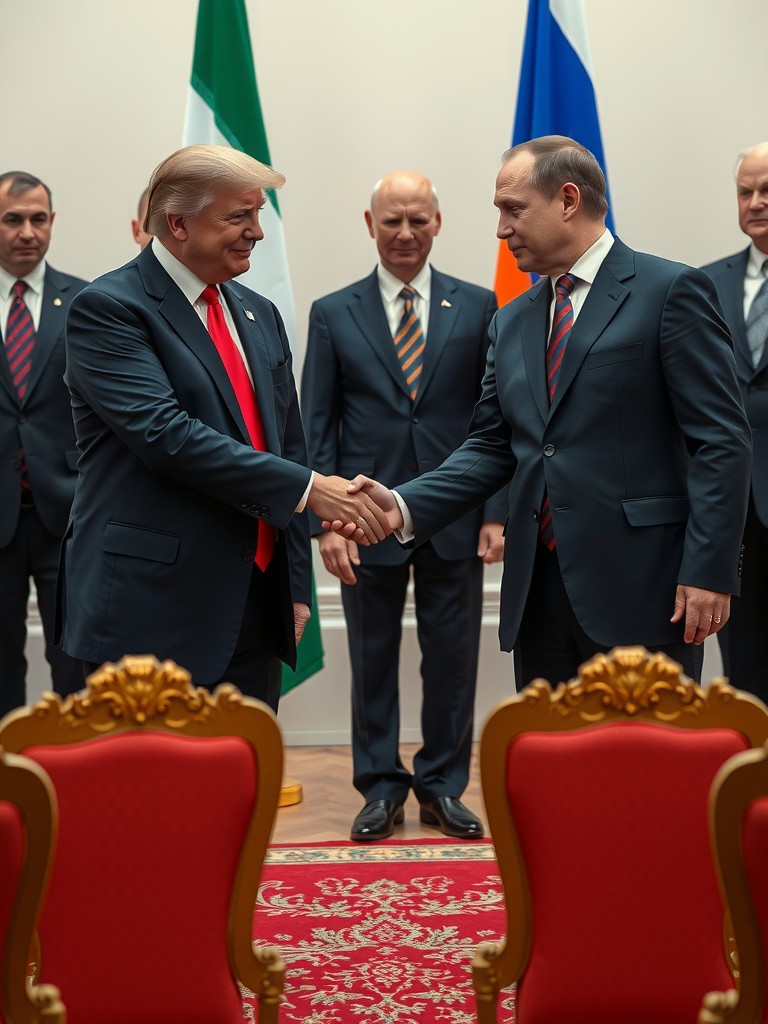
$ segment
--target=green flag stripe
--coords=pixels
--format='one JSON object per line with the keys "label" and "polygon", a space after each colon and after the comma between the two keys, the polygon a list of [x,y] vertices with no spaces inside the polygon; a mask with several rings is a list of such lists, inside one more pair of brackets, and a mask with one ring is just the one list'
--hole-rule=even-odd
{"label": "green flag stripe", "polygon": [[[259,97],[244,0],[200,0],[198,14],[191,80],[191,85],[212,111],[217,128],[232,146],[269,165],[271,161]],[[277,196],[271,191],[269,197],[279,215]]]}

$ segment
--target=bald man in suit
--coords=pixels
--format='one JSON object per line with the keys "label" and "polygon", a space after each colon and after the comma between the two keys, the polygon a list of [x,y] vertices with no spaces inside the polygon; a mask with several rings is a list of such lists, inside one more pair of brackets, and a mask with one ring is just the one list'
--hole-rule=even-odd
{"label": "bald man in suit", "polygon": [[724,669],[733,685],[753,693],[768,703],[768,508],[768,316],[768,141],[742,152],[737,163],[736,178],[739,225],[750,240],[748,248],[703,267],[715,284],[733,338],[739,387],[751,428],[754,447],[750,496],[744,535],[743,569],[740,596],[732,601],[730,622],[718,636],[723,656]]}
{"label": "bald man in suit", "polygon": [[[468,781],[482,604],[483,564],[501,560],[506,496],[493,496],[416,550],[403,549],[392,539],[363,550],[314,523],[325,567],[341,580],[352,674],[352,733],[354,784],[366,801],[352,824],[351,839],[367,842],[387,838],[404,818],[404,804],[411,789],[419,802],[420,820],[455,838],[480,838],[482,823],[460,800]],[[441,224],[441,214],[433,184],[415,172],[398,172],[385,176],[376,186],[364,220],[379,254],[379,266],[367,277],[317,301],[312,307],[302,387],[302,409],[312,464],[328,474],[365,470],[388,482],[415,477],[437,465],[463,437],[479,393],[488,342],[487,328],[497,305],[493,292],[437,271],[427,261]],[[399,665],[404,601],[411,576],[421,656],[422,744],[410,772],[399,755]]]}
{"label": "bald man in suit", "polygon": [[34,579],[45,638],[45,651],[55,689],[65,694],[81,682],[80,665],[53,646],[55,598],[59,551],[75,489],[77,455],[69,396],[63,380],[66,313],[73,298],[87,282],[56,270],[45,262],[55,216],[48,187],[35,176],[14,170],[0,175],[0,327],[3,333],[4,354],[0,359],[0,571],[0,715],[26,702],[26,621],[30,578]]}

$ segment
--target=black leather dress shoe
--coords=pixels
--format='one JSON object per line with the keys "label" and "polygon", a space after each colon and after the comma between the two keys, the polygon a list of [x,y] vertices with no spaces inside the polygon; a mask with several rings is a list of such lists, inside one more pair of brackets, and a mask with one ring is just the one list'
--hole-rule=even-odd
{"label": "black leather dress shoe", "polygon": [[434,826],[451,838],[467,839],[483,838],[484,834],[484,829],[481,822],[458,798],[450,797],[438,797],[432,800],[421,802],[420,819],[422,824]]}
{"label": "black leather dress shoe", "polygon": [[404,822],[404,814],[403,805],[387,799],[377,799],[367,803],[354,819],[351,831],[351,839],[357,841],[373,841],[388,838],[393,834],[394,825]]}

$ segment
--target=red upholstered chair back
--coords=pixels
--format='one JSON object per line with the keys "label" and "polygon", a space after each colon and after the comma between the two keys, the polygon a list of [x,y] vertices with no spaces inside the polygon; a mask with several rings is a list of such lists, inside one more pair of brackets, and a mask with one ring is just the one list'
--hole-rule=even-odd
{"label": "red upholstered chair back", "polygon": [[489,823],[504,888],[508,914],[506,942],[479,948],[474,969],[480,1022],[495,1020],[497,991],[516,981],[517,1024],[648,1024],[675,1024],[695,1020],[706,989],[731,983],[723,937],[723,912],[709,848],[707,821],[708,792],[716,772],[729,757],[768,737],[768,713],[762,705],[719,682],[705,691],[681,676],[679,665],[639,648],[624,648],[597,657],[581,668],[578,678],[554,691],[541,680],[498,708],[487,721],[481,744],[481,773]]}
{"label": "red upholstered chair back", "polygon": [[47,884],[55,840],[56,822],[56,803],[52,786],[44,771],[33,761],[0,751],[0,1024],[39,1024],[44,1020],[52,1024],[64,1024],[66,1015],[57,989],[49,985],[27,984],[36,923]]}
{"label": "red upholstered chair back", "polygon": [[252,948],[252,918],[259,878],[277,806],[282,772],[282,745],[275,717],[265,706],[241,696],[233,687],[220,687],[213,696],[190,685],[189,675],[172,663],[128,657],[117,666],[108,665],[89,678],[88,690],[65,701],[48,697],[31,715],[15,717],[0,736],[43,766],[52,779],[59,801],[59,843],[48,896],[39,927],[42,962],[46,975],[56,979],[65,994],[71,1024],[134,1024],[148,1020],[172,1024],[242,1024],[243,1010],[238,980],[261,997],[260,1022],[276,1020],[282,981],[282,965],[274,949],[265,956]]}
{"label": "red upholstered chair back", "polygon": [[768,749],[764,747],[735,756],[722,766],[711,789],[710,824],[712,843],[722,895],[731,919],[738,960],[738,991],[711,992],[706,997],[700,1018],[701,1024],[768,1024],[768,852]]}

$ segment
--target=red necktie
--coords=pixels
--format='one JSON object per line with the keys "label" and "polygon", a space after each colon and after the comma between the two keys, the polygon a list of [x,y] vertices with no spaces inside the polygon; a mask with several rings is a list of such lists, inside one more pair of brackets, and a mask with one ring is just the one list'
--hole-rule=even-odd
{"label": "red necktie", "polygon": [[[20,404],[25,395],[32,363],[32,357],[36,335],[33,321],[23,296],[28,286],[24,280],[17,280],[12,287],[13,298],[9,310],[5,334],[5,348],[13,383],[16,388]],[[21,491],[30,491],[27,466],[23,451],[19,451],[19,458],[21,465]]]}
{"label": "red necktie", "polygon": [[[238,401],[252,445],[257,451],[267,451],[265,432],[254,390],[242,357],[231,335],[226,322],[216,286],[209,284],[202,293],[201,299],[208,304],[207,317],[207,328],[222,360]],[[273,526],[261,521],[259,525],[255,562],[263,572],[269,564],[275,549],[275,532]]]}
{"label": "red necktie", "polygon": [[[554,397],[558,378],[569,335],[573,325],[573,310],[570,295],[575,283],[574,275],[566,274],[559,278],[555,285],[556,302],[552,328],[546,354],[546,365],[548,394],[550,405]],[[549,497],[545,492],[539,519],[539,533],[543,542],[551,552],[555,550],[555,539],[550,506]]]}

